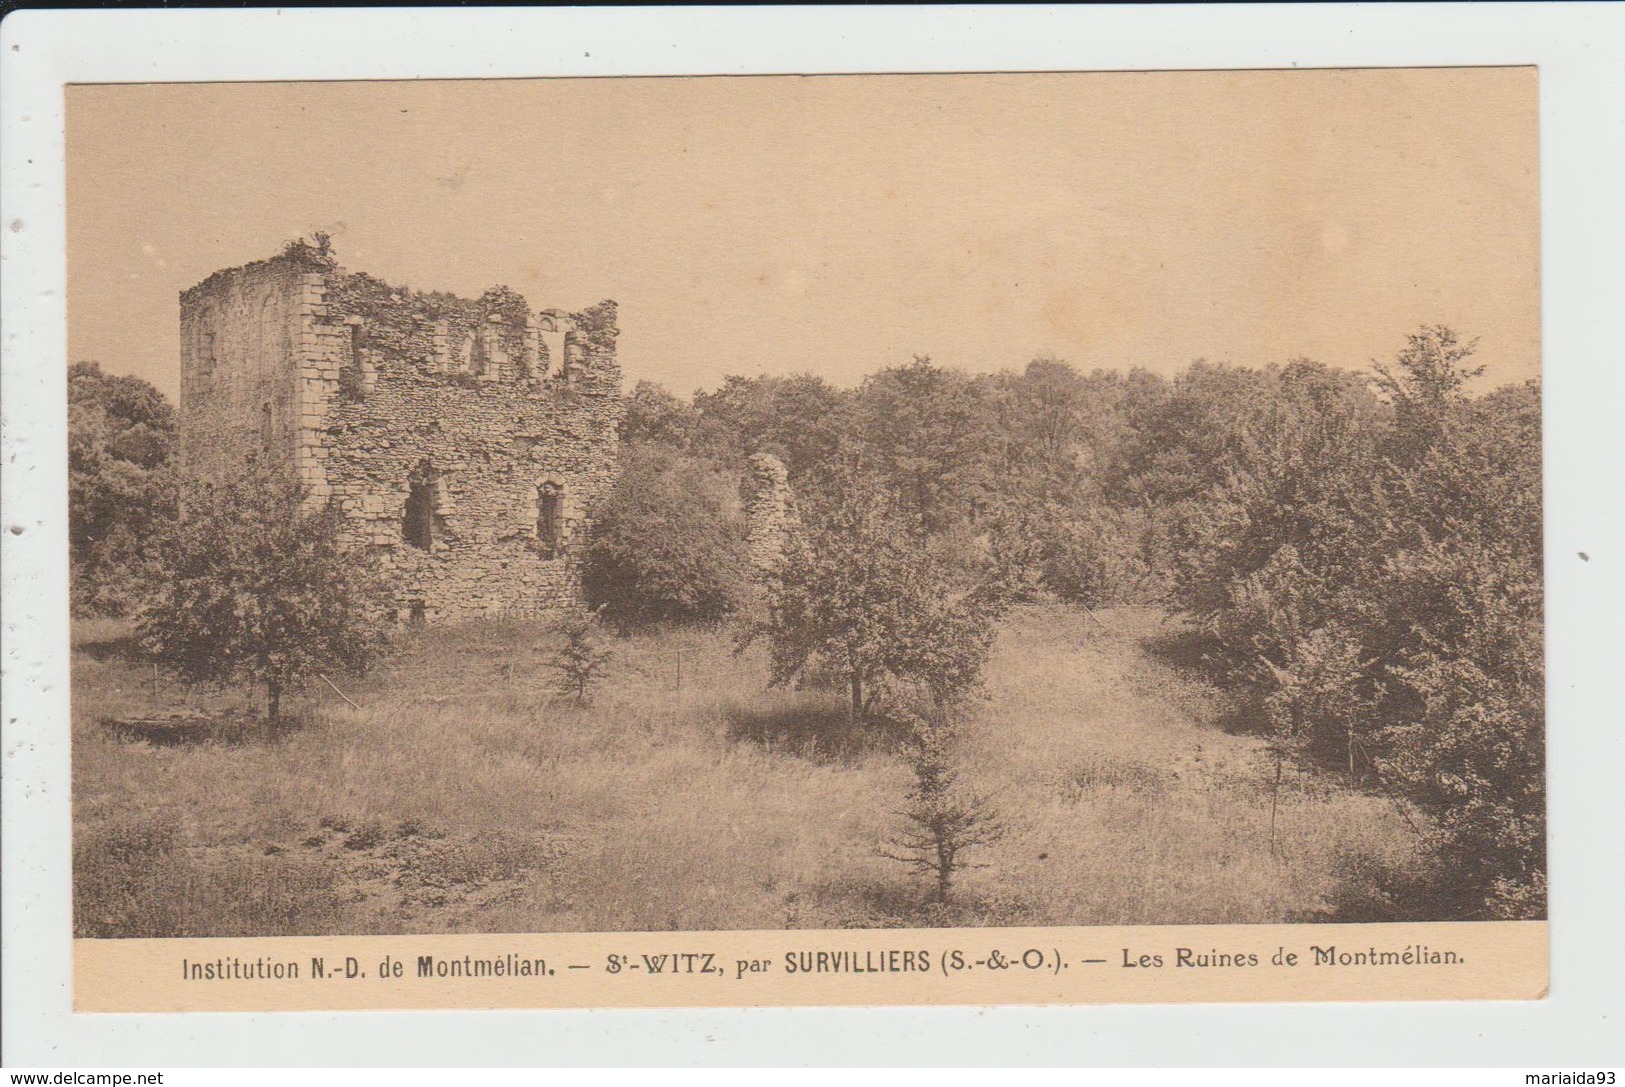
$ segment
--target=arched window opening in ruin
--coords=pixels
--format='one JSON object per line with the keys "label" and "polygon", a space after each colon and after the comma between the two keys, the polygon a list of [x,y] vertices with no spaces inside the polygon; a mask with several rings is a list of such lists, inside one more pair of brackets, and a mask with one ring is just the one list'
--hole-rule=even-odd
{"label": "arched window opening in ruin", "polygon": [[537,538],[543,557],[550,559],[556,557],[563,548],[562,487],[556,483],[546,482],[537,487]]}
{"label": "arched window opening in ruin", "polygon": [[538,364],[538,373],[550,372],[557,377],[563,370],[564,339],[565,331],[561,326],[561,320],[555,313],[543,312],[537,316],[537,334],[540,357]]}
{"label": "arched window opening in ruin", "polygon": [[402,537],[407,544],[425,551],[432,551],[436,540],[436,526],[435,512],[438,484],[429,462],[425,462],[409,479],[409,491],[403,516]]}

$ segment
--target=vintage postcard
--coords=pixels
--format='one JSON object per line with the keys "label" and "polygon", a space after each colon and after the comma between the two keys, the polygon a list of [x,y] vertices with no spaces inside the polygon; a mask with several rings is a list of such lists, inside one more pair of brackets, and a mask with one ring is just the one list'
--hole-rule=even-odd
{"label": "vintage postcard", "polygon": [[1547,986],[1537,75],[1505,68],[70,85],[66,105],[74,1003],[83,1012],[471,1008],[1538,999]]}

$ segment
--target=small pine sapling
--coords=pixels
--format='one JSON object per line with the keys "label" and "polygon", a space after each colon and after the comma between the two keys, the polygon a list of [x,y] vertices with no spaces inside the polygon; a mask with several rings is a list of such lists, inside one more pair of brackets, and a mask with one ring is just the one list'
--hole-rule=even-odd
{"label": "small pine sapling", "polygon": [[563,643],[553,656],[552,666],[558,674],[558,690],[566,696],[574,697],[578,704],[585,704],[589,691],[601,678],[613,653],[602,644],[603,635],[599,611],[582,610],[572,614],[562,622]]}
{"label": "small pine sapling", "polygon": [[987,797],[960,785],[951,757],[951,729],[946,723],[920,720],[915,723],[912,747],[908,750],[908,761],[915,778],[902,809],[897,812],[909,824],[880,850],[882,856],[906,864],[919,874],[935,877],[934,902],[947,904],[956,872],[982,866],[965,860],[966,851],[995,844],[1007,832]]}

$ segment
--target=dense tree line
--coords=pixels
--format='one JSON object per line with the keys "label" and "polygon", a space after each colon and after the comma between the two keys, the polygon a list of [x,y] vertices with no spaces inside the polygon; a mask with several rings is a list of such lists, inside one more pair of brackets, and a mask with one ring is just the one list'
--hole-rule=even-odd
{"label": "dense tree line", "polygon": [[[1539,382],[1474,394],[1473,346],[1445,327],[1417,331],[1391,363],[1360,374],[1301,359],[1257,369],[1195,362],[1169,380],[1144,371],[1080,373],[1056,358],[1037,358],[1021,372],[968,376],[921,358],[877,372],[855,389],[837,389],[814,375],[727,379],[720,389],[685,400],[647,382],[631,392],[625,434],[634,464],[653,450],[715,480],[739,479],[750,453],[771,450],[785,461],[811,522],[796,567],[805,574],[905,570],[946,587],[920,597],[953,602],[971,593],[1082,604],[1158,603],[1187,617],[1215,679],[1234,695],[1237,717],[1267,734],[1278,756],[1333,768],[1423,811],[1437,866],[1425,893],[1451,916],[1534,916],[1544,911],[1544,784]],[[725,547],[704,541],[709,503],[683,504],[686,563],[735,562]],[[843,630],[828,612],[829,585],[807,585],[793,602],[833,650]],[[744,608],[743,598],[716,594],[691,615],[718,618]],[[787,675],[805,664],[793,646],[780,648],[774,668]],[[844,673],[853,693],[863,687],[856,664]],[[852,478],[868,480],[856,503]]]}

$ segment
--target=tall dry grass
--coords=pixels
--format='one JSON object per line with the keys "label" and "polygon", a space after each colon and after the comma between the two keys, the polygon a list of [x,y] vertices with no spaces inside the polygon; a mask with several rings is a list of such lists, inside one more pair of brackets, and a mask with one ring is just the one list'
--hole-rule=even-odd
{"label": "tall dry grass", "polygon": [[989,697],[966,726],[960,753],[966,779],[992,796],[1010,832],[961,878],[954,904],[928,908],[925,887],[877,850],[893,833],[909,774],[884,734],[848,734],[839,693],[768,691],[760,655],[733,656],[725,633],[675,629],[616,640],[607,677],[584,707],[558,694],[548,659],[556,638],[544,625],[491,623],[414,632],[380,672],[343,689],[359,710],[318,684],[298,709],[299,727],[274,747],[253,735],[168,747],[120,739],[99,720],[188,702],[218,715],[251,713],[251,696],[158,686],[116,626],[76,630],[74,701],[76,931],[98,936],[490,931],[568,931],[986,924],[1070,924],[1272,921],[1321,915],[1359,879],[1409,864],[1414,837],[1386,803],[1312,776],[1293,775],[1280,800],[1274,851],[1268,831],[1269,779],[1258,741],[1219,730],[1211,691],[1144,651],[1160,622],[1155,612],[1028,609],[1005,623],[989,671]]}

